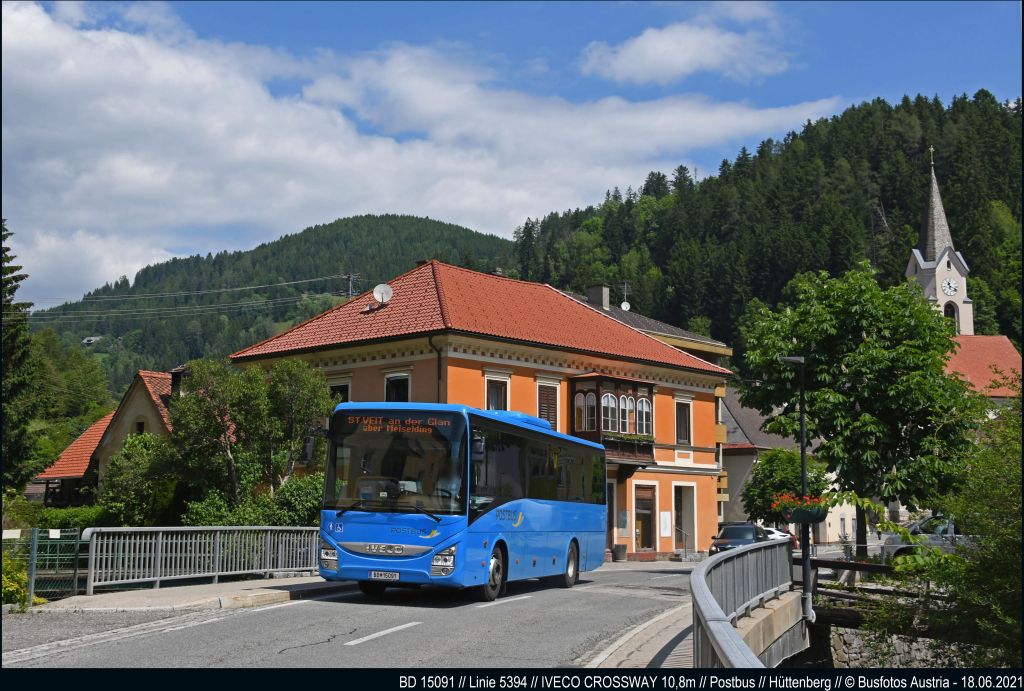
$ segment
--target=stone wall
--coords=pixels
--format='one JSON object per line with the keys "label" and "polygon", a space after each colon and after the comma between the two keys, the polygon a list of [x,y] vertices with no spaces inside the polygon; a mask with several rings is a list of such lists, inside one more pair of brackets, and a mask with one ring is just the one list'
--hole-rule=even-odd
{"label": "stone wall", "polygon": [[929,651],[927,641],[916,641],[900,636],[889,636],[886,649],[881,655],[866,642],[864,633],[856,629],[830,626],[829,638],[832,660],[834,668],[910,668],[933,667],[932,656]]}

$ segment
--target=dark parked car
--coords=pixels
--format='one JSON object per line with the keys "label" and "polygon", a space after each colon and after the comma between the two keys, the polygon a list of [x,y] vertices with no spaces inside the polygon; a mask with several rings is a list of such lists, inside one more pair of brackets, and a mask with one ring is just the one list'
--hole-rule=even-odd
{"label": "dark parked car", "polygon": [[757,542],[766,541],[770,539],[764,528],[752,523],[727,523],[721,525],[719,533],[713,541],[709,550],[710,555]]}

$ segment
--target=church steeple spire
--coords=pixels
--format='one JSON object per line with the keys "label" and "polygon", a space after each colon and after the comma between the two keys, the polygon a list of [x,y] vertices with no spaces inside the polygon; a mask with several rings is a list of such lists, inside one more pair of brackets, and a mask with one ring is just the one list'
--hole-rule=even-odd
{"label": "church steeple spire", "polygon": [[[934,167],[934,162],[932,158],[930,173],[930,192],[928,205],[919,235],[919,249],[926,261],[935,261],[947,247],[953,248],[952,239],[942,202]],[[930,145],[929,150],[931,156],[934,151],[934,147]]]}

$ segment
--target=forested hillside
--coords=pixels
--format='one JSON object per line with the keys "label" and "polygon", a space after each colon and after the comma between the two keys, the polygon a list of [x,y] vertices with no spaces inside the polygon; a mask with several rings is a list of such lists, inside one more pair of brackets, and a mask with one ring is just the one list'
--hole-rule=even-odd
{"label": "forested hillside", "polygon": [[[30,322],[35,330],[53,328],[69,343],[91,336],[103,337],[89,348],[100,357],[109,376],[111,393],[119,397],[138,369],[165,370],[198,357],[220,357],[270,336],[347,298],[349,288],[348,273],[360,275],[353,285],[357,293],[414,267],[416,260],[433,258],[488,269],[512,263],[512,242],[447,223],[409,216],[384,215],[346,218],[310,228],[249,250],[175,259],[141,269],[130,284],[126,276],[86,295],[84,300],[35,313]],[[332,277],[311,282],[305,279]]]}
{"label": "forested hillside", "polygon": [[895,107],[880,99],[852,107],[836,117],[811,123],[780,141],[764,140],[753,153],[744,148],[733,162],[723,161],[716,175],[698,181],[683,165],[668,175],[652,171],[638,191],[610,191],[601,205],[527,220],[516,232],[518,267],[521,276],[579,290],[600,281],[611,285],[618,301],[625,281],[634,310],[699,332],[710,326],[710,334],[738,347],[736,322],[754,297],[775,305],[788,281],[798,272],[825,269],[837,275],[865,257],[877,268],[884,286],[901,281],[928,201],[929,146],[934,146],[935,168],[955,245],[971,268],[967,292],[974,302],[977,333],[1004,333],[1021,346],[1021,103],[1003,104],[983,90],[971,98],[958,96],[947,108],[936,98],[906,97]]}

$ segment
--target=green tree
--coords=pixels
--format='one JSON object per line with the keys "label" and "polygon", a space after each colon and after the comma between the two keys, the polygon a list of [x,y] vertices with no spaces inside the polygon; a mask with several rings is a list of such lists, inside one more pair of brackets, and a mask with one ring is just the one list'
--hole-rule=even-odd
{"label": "green tree", "polygon": [[[751,519],[773,523],[782,523],[787,522],[782,513],[772,508],[772,504],[776,495],[787,492],[800,497],[802,488],[801,464],[799,451],[788,449],[772,449],[759,454],[748,482],[744,485],[741,495],[745,511]],[[827,469],[825,465],[808,456],[808,496],[820,496],[828,487]]]}
{"label": "green tree", "polygon": [[1020,374],[1007,383],[1017,392],[1008,405],[996,406],[982,424],[976,447],[968,454],[962,485],[935,504],[937,509],[954,519],[959,532],[968,537],[960,541],[956,552],[948,555],[935,548],[920,548],[915,555],[897,558],[895,566],[902,590],[915,593],[918,597],[883,600],[875,610],[867,612],[866,625],[873,646],[883,657],[891,647],[889,636],[898,635],[922,639],[932,652],[934,664],[955,667],[1020,667],[1022,662],[1022,621],[1021,542],[1022,528],[1021,419]]}
{"label": "green tree", "polygon": [[271,416],[279,422],[280,444],[284,450],[284,472],[274,478],[274,487],[288,483],[294,473],[296,463],[308,438],[321,428],[324,420],[331,412],[333,401],[323,373],[300,360],[282,360],[271,368],[268,392]]}
{"label": "green tree", "polygon": [[[774,311],[756,300],[742,319],[740,328],[746,348],[745,365],[756,386],[741,382],[741,402],[769,416],[766,430],[795,438],[799,430],[797,370],[779,361],[782,356],[805,356],[808,436],[823,439],[815,453],[837,477],[838,489],[916,507],[949,490],[962,468],[961,458],[970,445],[981,411],[980,399],[962,380],[946,375],[944,367],[953,346],[951,323],[934,310],[917,287],[908,282],[883,291],[868,264],[864,263],[835,280],[823,272],[798,275],[787,287],[788,302]],[[857,507],[857,556],[866,556],[866,523],[863,508]]]}
{"label": "green tree", "polygon": [[2,402],[3,406],[2,425],[2,437],[3,481],[4,489],[19,492],[45,465],[31,457],[33,441],[29,428],[34,406],[32,391],[35,369],[31,354],[27,319],[32,303],[16,301],[15,294],[27,275],[21,272],[22,267],[11,262],[16,258],[9,251],[8,240],[12,234],[6,227],[6,219],[1,219],[0,224],[2,231],[2,358]]}
{"label": "green tree", "polygon": [[147,433],[127,436],[122,449],[109,460],[100,490],[99,503],[118,524],[124,526],[151,526],[163,523],[174,498],[176,479],[172,470],[176,456],[167,438]]}

